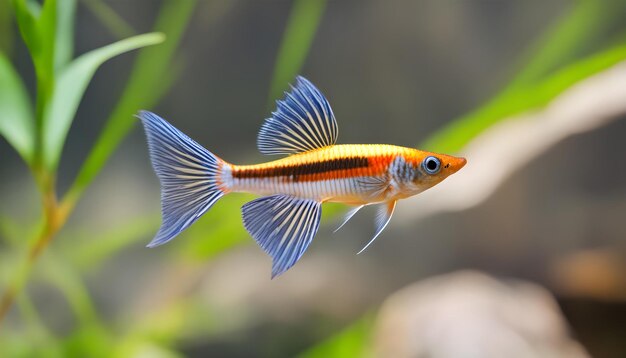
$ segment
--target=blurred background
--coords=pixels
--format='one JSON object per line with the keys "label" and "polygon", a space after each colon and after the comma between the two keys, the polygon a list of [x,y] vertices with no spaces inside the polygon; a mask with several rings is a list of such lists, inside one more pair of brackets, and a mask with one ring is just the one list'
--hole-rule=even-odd
{"label": "blurred background", "polygon": [[[622,357],[626,355],[626,113],[626,0],[478,1],[182,1],[62,0],[41,2],[0,0],[0,135],[0,289],[6,309],[0,323],[0,356],[152,357],[205,356],[254,357],[410,356],[417,357],[587,357]],[[355,255],[373,234],[373,212],[365,209],[337,233],[331,234],[347,207],[325,205],[322,226],[313,244],[296,266],[278,278],[270,281],[271,261],[244,231],[239,209],[251,196],[228,195],[175,241],[156,249],[145,249],[160,225],[159,183],[150,166],[144,133],[132,115],[139,109],[151,109],[227,161],[244,164],[269,160],[256,150],[256,133],[278,98],[299,73],[316,84],[331,102],[340,128],[339,143],[387,143],[466,156],[469,166],[437,187],[402,204],[386,230],[364,254]],[[142,48],[92,65],[95,75],[83,68],[69,75],[72,59],[119,40],[154,31],[163,32],[167,38],[143,37],[126,50]],[[46,48],[24,38],[54,43],[53,60],[46,68]],[[47,134],[69,128],[56,142]],[[41,91],[50,82],[54,92]]]}

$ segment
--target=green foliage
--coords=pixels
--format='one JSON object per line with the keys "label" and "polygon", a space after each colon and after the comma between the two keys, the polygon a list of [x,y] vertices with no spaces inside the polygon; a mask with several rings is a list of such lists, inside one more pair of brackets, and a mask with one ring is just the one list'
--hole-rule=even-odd
{"label": "green foliage", "polygon": [[450,153],[458,151],[472,139],[491,126],[508,117],[528,111],[545,105],[565,90],[579,81],[626,59],[626,46],[617,46],[568,66],[532,86],[514,87],[497,96],[490,102],[467,115],[451,123],[428,139],[421,147],[435,151]]}
{"label": "green foliage", "polygon": [[[28,292],[19,292],[29,275],[40,246],[44,247],[60,229],[85,190],[92,184],[118,146],[137,122],[132,116],[137,110],[154,106],[170,87],[178,73],[176,51],[197,2],[191,0],[164,0],[152,34],[130,37],[72,59],[75,0],[44,1],[15,0],[11,3],[0,0],[0,133],[30,166],[42,190],[43,213],[33,232],[19,222],[0,217],[0,238],[9,250],[0,253],[0,283],[17,288],[17,313],[24,324],[19,330],[0,333],[0,356],[148,356],[179,357],[174,348],[188,331],[209,330],[222,323],[204,319],[212,314],[199,311],[192,299],[175,299],[162,304],[155,314],[137,317],[101,317],[84,283],[85,275],[125,250],[138,245],[158,228],[161,216],[156,212],[144,216],[128,218],[126,222],[95,234],[86,226],[64,231],[57,245],[43,255],[34,269],[33,279],[50,284],[66,302],[75,319],[75,328],[67,336],[57,337],[49,332]],[[619,0],[605,2],[579,1],[529,52],[527,63],[505,89],[490,102],[447,126],[425,143],[425,148],[446,152],[457,151],[483,131],[506,117],[540,107],[577,82],[626,58],[626,48],[620,43],[598,43],[598,39],[623,12],[612,12]],[[88,154],[67,194],[57,203],[54,182],[64,143],[77,109],[96,70],[111,57],[153,44],[139,51],[127,83],[92,149]],[[245,232],[239,214],[241,205],[251,198],[246,195],[229,195],[181,235],[175,250],[167,252],[176,260],[183,260],[193,268],[227,251],[253,241]],[[277,56],[269,94],[270,101],[278,98],[285,87],[300,71],[309,51],[326,6],[325,0],[295,0],[293,5]],[[369,314],[304,353],[302,357],[367,356],[374,319]],[[10,43],[3,38],[5,15],[2,11],[9,8],[33,60],[37,84],[34,104],[10,60]],[[82,0],[117,38],[131,36],[136,31],[101,0]],[[324,221],[345,209],[341,205],[324,205]],[[30,252],[21,261],[15,253]]]}
{"label": "green foliage", "polygon": [[370,355],[369,351],[369,343],[371,340],[371,327],[373,323],[373,318],[370,314],[365,316],[338,333],[299,355],[298,358],[325,358],[358,357],[365,357]]}
{"label": "green foliage", "polygon": [[11,0],[0,0],[0,53],[4,53],[9,57],[11,57],[13,50],[13,21],[11,4]]}
{"label": "green foliage", "polygon": [[30,101],[26,90],[19,76],[15,71],[9,60],[5,56],[0,53],[0,133],[15,149],[27,163],[31,163],[34,155],[35,146],[34,143],[34,118]]}
{"label": "green foliage", "polygon": [[293,5],[283,37],[277,57],[270,89],[269,94],[268,106],[272,108],[274,100],[280,97],[287,84],[291,82],[300,71],[308,53],[326,5],[326,0],[296,0]]}
{"label": "green foliage", "polygon": [[[626,9],[622,0],[604,2],[586,1],[578,1],[572,10],[550,31],[545,34],[534,47],[527,64],[501,93],[490,101],[467,115],[453,121],[441,130],[433,135],[419,147],[440,152],[449,153],[458,151],[470,141],[491,126],[511,116],[539,108],[578,82],[626,59],[626,48],[622,41],[603,49],[595,49],[597,52],[581,59],[581,54],[598,43],[598,39],[604,30],[613,23],[610,19],[616,20]],[[306,352],[302,357],[340,357],[345,356],[360,357],[369,355],[366,350],[374,323],[370,316],[366,315],[349,328],[332,336]],[[618,8],[623,11],[616,11],[616,3]]]}
{"label": "green foliage", "polygon": [[75,202],[85,188],[92,182],[121,141],[128,133],[136,121],[134,115],[138,109],[151,107],[158,101],[171,85],[175,77],[175,73],[171,69],[172,59],[186,25],[195,5],[195,1],[191,0],[171,1],[164,2],[154,29],[167,35],[168,41],[161,45],[141,51],[135,62],[128,82],[120,97],[120,100],[114,109],[94,147],[90,152],[67,195],[67,200]]}
{"label": "green foliage", "polygon": [[115,37],[122,38],[129,37],[135,34],[135,30],[127,23],[113,10],[107,4],[100,0],[83,0],[82,3],[86,5],[91,11],[107,28]]}
{"label": "green foliage", "polygon": [[253,198],[249,195],[228,195],[223,198],[205,215],[200,219],[191,227],[181,234],[180,240],[185,242],[181,246],[183,257],[189,258],[201,261],[205,261],[218,255],[230,249],[240,245],[252,242],[245,230],[241,220],[240,215],[233,213],[239,213],[242,205]]}
{"label": "green foliage", "polygon": [[16,21],[24,41],[29,50],[34,65],[37,82],[37,89],[35,115],[35,131],[33,140],[35,147],[33,156],[29,161],[31,167],[38,166],[41,156],[42,139],[41,128],[43,120],[43,112],[52,94],[56,67],[62,65],[61,60],[67,59],[65,55],[55,55],[55,46],[67,49],[67,42],[72,40],[64,32],[58,31],[57,22],[57,10],[68,10],[63,6],[57,7],[56,0],[46,1],[41,7],[36,1],[16,0],[14,4]]}
{"label": "green foliage", "polygon": [[100,65],[109,59],[128,51],[164,41],[162,35],[157,34],[145,35],[127,39],[85,54],[71,62],[73,43],[73,21],[76,4],[74,0],[57,1],[53,0],[45,1],[42,7],[35,1],[14,0],[15,15],[22,37],[28,48],[34,64],[37,81],[36,109],[34,118],[25,108],[28,103],[22,83],[4,58],[1,60],[2,74],[7,80],[2,91],[10,92],[17,103],[3,103],[0,112],[11,115],[3,119],[2,133],[31,167],[43,167],[49,176],[54,176],[66,135],[85,90],[94,73]]}
{"label": "green foliage", "polygon": [[[502,92],[487,103],[466,115],[451,122],[428,139],[421,147],[429,150],[452,153],[458,151],[473,138],[492,125],[510,116],[543,106],[562,92],[577,82],[609,67],[626,58],[625,48],[622,40],[616,44],[605,44],[603,48],[596,48],[605,31],[615,23],[608,20],[616,20],[626,12],[623,0],[611,0],[606,2],[586,1],[578,1],[570,11],[549,31],[532,46],[528,62]],[[587,52],[592,53],[585,58]]]}
{"label": "green foliage", "polygon": [[528,61],[516,75],[507,88],[509,90],[514,87],[532,86],[542,81],[544,77],[548,76],[579,58],[586,56],[613,44],[603,42],[604,35],[610,28],[626,14],[626,9],[623,5],[623,0],[608,0],[606,1],[576,1],[571,8],[559,19],[555,23],[554,27],[550,29],[530,48]]}
{"label": "green foliage", "polygon": [[[70,193],[60,204],[56,199],[55,176],[65,139],[85,91],[97,68],[111,58],[128,51],[163,42],[164,34],[157,33],[135,36],[89,52],[72,60],[73,40],[73,24],[76,5],[74,0],[55,1],[49,0],[40,5],[36,1],[14,0],[13,14],[33,61],[37,84],[37,91],[34,111],[24,84],[5,54],[0,51],[0,132],[30,166],[41,190],[43,206],[41,225],[34,225],[33,241],[23,239],[32,235],[8,218],[0,219],[0,235],[13,251],[3,252],[0,268],[0,282],[6,287],[0,299],[0,321],[15,298],[22,320],[34,331],[0,335],[0,355],[39,356],[110,356],[112,341],[117,338],[102,323],[95,309],[78,269],[88,259],[90,265],[131,242],[148,227],[153,230],[156,220],[152,217],[148,225],[129,226],[125,235],[115,232],[116,240],[104,241],[100,252],[94,252],[92,246],[82,252],[85,246],[72,245],[68,256],[77,251],[76,260],[62,259],[50,252],[39,261],[42,271],[35,269],[35,277],[49,283],[56,288],[67,301],[77,320],[77,329],[61,343],[47,332],[27,294],[21,292],[41,252],[63,226],[83,191],[94,178],[135,121],[132,116],[138,108],[151,106],[162,96],[174,79],[175,74],[163,75],[171,65],[173,55],[196,1],[165,1],[156,27],[170,37],[167,43],[140,54],[126,89],[94,150],[88,159]],[[28,342],[29,337],[37,337],[40,344],[32,345]]]}
{"label": "green foliage", "polygon": [[81,99],[93,75],[100,65],[109,59],[128,51],[162,42],[165,37],[159,33],[153,33],[129,38],[84,54],[73,61],[60,72],[56,80],[52,97],[43,117],[42,129],[43,137],[43,151],[45,167],[51,171],[56,170],[66,136],[72,122]]}

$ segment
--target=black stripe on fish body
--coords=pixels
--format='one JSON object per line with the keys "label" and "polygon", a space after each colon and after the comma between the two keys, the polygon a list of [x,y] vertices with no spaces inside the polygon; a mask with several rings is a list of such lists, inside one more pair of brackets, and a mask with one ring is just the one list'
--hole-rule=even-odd
{"label": "black stripe on fish body", "polygon": [[237,179],[259,178],[270,177],[289,177],[296,182],[301,176],[325,173],[335,171],[363,168],[369,166],[369,160],[365,157],[347,157],[327,160],[316,162],[304,163],[286,166],[279,166],[271,168],[258,169],[256,168],[234,170],[233,177]]}

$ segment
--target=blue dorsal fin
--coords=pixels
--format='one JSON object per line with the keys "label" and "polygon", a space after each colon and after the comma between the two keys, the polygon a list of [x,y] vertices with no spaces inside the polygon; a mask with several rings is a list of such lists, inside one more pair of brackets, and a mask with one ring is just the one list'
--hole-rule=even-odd
{"label": "blue dorsal fin", "polygon": [[296,263],[309,246],[319,227],[321,215],[321,204],[316,201],[281,194],[259,198],[245,204],[242,208],[244,226],[254,239],[273,259],[272,272],[272,278],[284,273]]}
{"label": "blue dorsal fin", "polygon": [[258,135],[257,144],[261,154],[271,154],[288,155],[307,151],[335,144],[338,134],[338,127],[330,105],[324,96],[313,84],[303,77],[297,76],[296,86],[291,86],[291,91],[285,93],[284,99],[277,101],[277,110],[272,113],[272,117],[266,119]]}

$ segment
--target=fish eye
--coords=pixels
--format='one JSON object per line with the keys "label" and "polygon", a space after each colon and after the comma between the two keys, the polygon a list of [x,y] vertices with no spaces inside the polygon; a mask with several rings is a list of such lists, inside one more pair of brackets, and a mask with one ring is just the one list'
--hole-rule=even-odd
{"label": "fish eye", "polygon": [[422,164],[423,168],[426,172],[427,173],[432,175],[437,173],[440,171],[441,167],[441,163],[439,159],[433,156],[428,156],[423,160]]}

